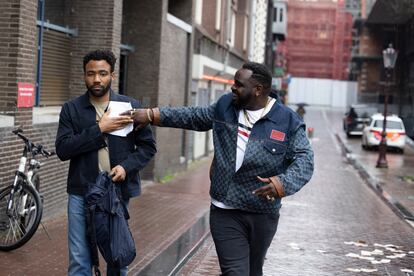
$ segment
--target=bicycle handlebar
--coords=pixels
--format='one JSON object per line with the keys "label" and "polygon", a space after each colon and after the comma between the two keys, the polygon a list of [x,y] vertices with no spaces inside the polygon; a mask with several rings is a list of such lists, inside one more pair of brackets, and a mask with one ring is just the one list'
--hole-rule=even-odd
{"label": "bicycle handlebar", "polygon": [[34,156],[35,155],[40,154],[46,157],[47,158],[55,154],[54,152],[50,152],[44,149],[43,146],[44,145],[38,144],[36,145],[32,143],[29,139],[22,134],[23,130],[20,128],[17,129],[12,131],[12,133],[16,135],[23,140],[28,147],[28,148]]}

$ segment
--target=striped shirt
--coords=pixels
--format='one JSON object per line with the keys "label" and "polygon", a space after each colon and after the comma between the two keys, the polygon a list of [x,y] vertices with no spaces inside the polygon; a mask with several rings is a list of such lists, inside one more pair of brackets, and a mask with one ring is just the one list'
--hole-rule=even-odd
{"label": "striped shirt", "polygon": [[[236,164],[235,171],[238,171],[241,166],[243,162],[245,152],[248,141],[253,125],[260,119],[268,113],[271,109],[276,100],[274,98],[270,98],[269,102],[264,108],[257,110],[253,111],[249,110],[243,110],[243,109],[239,111],[238,120],[238,134],[237,143]],[[226,205],[223,203],[212,198],[212,204],[219,208],[228,209],[235,209],[234,207]]]}

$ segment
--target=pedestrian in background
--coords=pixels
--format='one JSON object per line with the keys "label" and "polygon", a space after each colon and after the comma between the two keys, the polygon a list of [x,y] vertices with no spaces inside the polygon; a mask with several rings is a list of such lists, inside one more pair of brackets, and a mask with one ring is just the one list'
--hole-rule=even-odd
{"label": "pedestrian in background", "polygon": [[207,107],[167,107],[148,109],[138,109],[133,111],[133,118],[137,127],[146,127],[149,123],[163,127],[171,127],[202,131],[213,130],[214,154],[210,172],[211,185],[210,190],[211,199],[210,228],[217,252],[222,275],[261,275],[265,256],[277,229],[282,198],[296,193],[309,181],[313,173],[313,152],[306,137],[305,124],[297,114],[282,104],[275,94],[271,92],[271,74],[265,65],[249,62],[236,72],[231,93],[223,95],[215,104]]}
{"label": "pedestrian in background", "polygon": [[[120,185],[122,199],[127,207],[130,198],[140,194],[140,180],[138,172],[144,168],[156,152],[155,142],[150,126],[130,133],[125,137],[110,135],[112,131],[122,129],[133,122],[130,116],[109,117],[110,112],[107,108],[110,101],[130,102],[133,108],[139,107],[138,101],[111,91],[111,82],[114,77],[114,71],[116,59],[111,51],[96,50],[87,54],[83,60],[84,77],[87,90],[84,94],[64,104],[61,110],[56,140],[56,152],[61,161],[70,160],[69,172],[67,181],[68,203],[68,238],[69,260],[68,275],[77,276],[81,275],[90,276],[92,272],[92,266],[86,231],[85,194],[89,185],[95,182],[100,171],[106,171],[112,175],[112,181]],[[113,267],[107,266],[107,275],[113,275]],[[128,268],[121,268],[121,275],[126,275]]]}
{"label": "pedestrian in background", "polygon": [[304,106],[306,105],[302,104],[298,104],[298,106],[296,110],[296,112],[303,120],[304,118],[304,116],[306,112]]}

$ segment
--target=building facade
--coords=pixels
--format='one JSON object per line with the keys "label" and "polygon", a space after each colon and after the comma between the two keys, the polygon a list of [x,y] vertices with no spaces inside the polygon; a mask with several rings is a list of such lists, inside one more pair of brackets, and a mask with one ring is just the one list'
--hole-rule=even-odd
{"label": "building facade", "polygon": [[[193,53],[191,93],[189,96],[189,104],[197,106],[205,106],[214,102],[225,93],[230,91],[230,88],[233,83],[233,78],[235,73],[249,57],[249,48],[251,48],[251,17],[252,1],[244,0],[233,0],[229,1],[221,0],[196,0],[195,5],[194,28],[194,46]],[[211,131],[209,132],[189,132],[187,135],[187,140],[189,144],[187,157],[189,161],[199,158],[208,154],[213,148]],[[261,47],[261,44],[255,48]]]}
{"label": "building facade", "polygon": [[[148,0],[102,0],[98,1],[66,0],[6,0],[0,2],[0,27],[3,31],[0,46],[0,101],[0,188],[10,185],[24,144],[11,131],[20,126],[26,135],[35,142],[44,144],[47,149],[54,150],[54,146],[60,109],[64,102],[86,92],[83,76],[82,59],[87,52],[97,49],[111,49],[118,59],[115,71],[116,77],[111,86],[115,91],[139,99],[145,106],[186,105],[191,83],[192,47],[193,30],[192,25],[193,1],[175,0],[152,1]],[[163,155],[157,155],[154,160],[144,171],[142,177],[148,179],[160,178],[170,171],[186,168],[182,162],[184,133],[180,130],[162,129],[154,129],[157,141],[158,150]],[[66,182],[68,162],[60,162],[56,156],[44,161],[41,173],[41,191],[44,197],[45,215],[47,216],[65,208],[66,194]]]}
{"label": "building facade", "polygon": [[351,54],[352,32],[352,15],[345,11],[344,1],[328,0],[315,0],[311,1],[299,0],[291,0],[287,2],[288,15],[288,23],[286,44],[288,73],[294,77],[319,78],[343,80],[348,79],[348,67]]}
{"label": "building facade", "polygon": [[[47,149],[53,150],[60,110],[63,103],[86,92],[83,76],[82,59],[87,52],[97,49],[111,49],[117,57],[115,72],[116,77],[112,84],[113,91],[138,99],[144,107],[157,106],[209,105],[231,88],[234,74],[249,57],[249,49],[262,47],[263,42],[252,40],[252,0],[163,0],[159,1],[143,0],[138,1],[132,0],[6,0],[0,2],[0,27],[3,31],[0,49],[0,115],[0,188],[10,185],[24,144],[11,131],[19,126],[34,142],[44,144]],[[203,133],[166,128],[154,128],[157,144],[158,153],[142,173],[142,179],[160,180],[186,168],[188,163],[209,153],[212,149],[212,133]],[[41,192],[44,196],[45,216],[50,216],[65,209],[66,193],[66,180],[69,162],[60,162],[55,156],[44,161],[41,173]]]}
{"label": "building facade", "polygon": [[[379,58],[377,70],[368,71],[368,74],[376,74],[379,76],[377,86],[377,102],[382,109],[386,93],[389,93],[388,96],[389,112],[399,115],[403,120],[406,130],[407,135],[414,139],[414,36],[414,2],[410,0],[377,0],[373,6],[364,24],[364,28],[368,30],[370,34],[369,39],[371,44],[376,47]],[[398,53],[396,65],[393,71],[391,87],[388,92],[385,88],[385,76],[383,67],[382,52],[391,43]]]}

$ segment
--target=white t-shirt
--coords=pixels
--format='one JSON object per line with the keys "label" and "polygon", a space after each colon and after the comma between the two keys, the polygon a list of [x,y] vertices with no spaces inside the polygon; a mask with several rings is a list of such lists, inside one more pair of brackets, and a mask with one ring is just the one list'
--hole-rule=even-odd
{"label": "white t-shirt", "polygon": [[[257,110],[252,111],[243,109],[239,111],[238,120],[238,134],[237,143],[236,162],[235,171],[238,171],[241,166],[243,162],[247,143],[253,126],[257,121],[263,117],[269,112],[276,101],[274,98],[270,98],[267,104],[264,108]],[[219,208],[228,209],[236,209],[212,198],[211,200],[212,204]]]}

